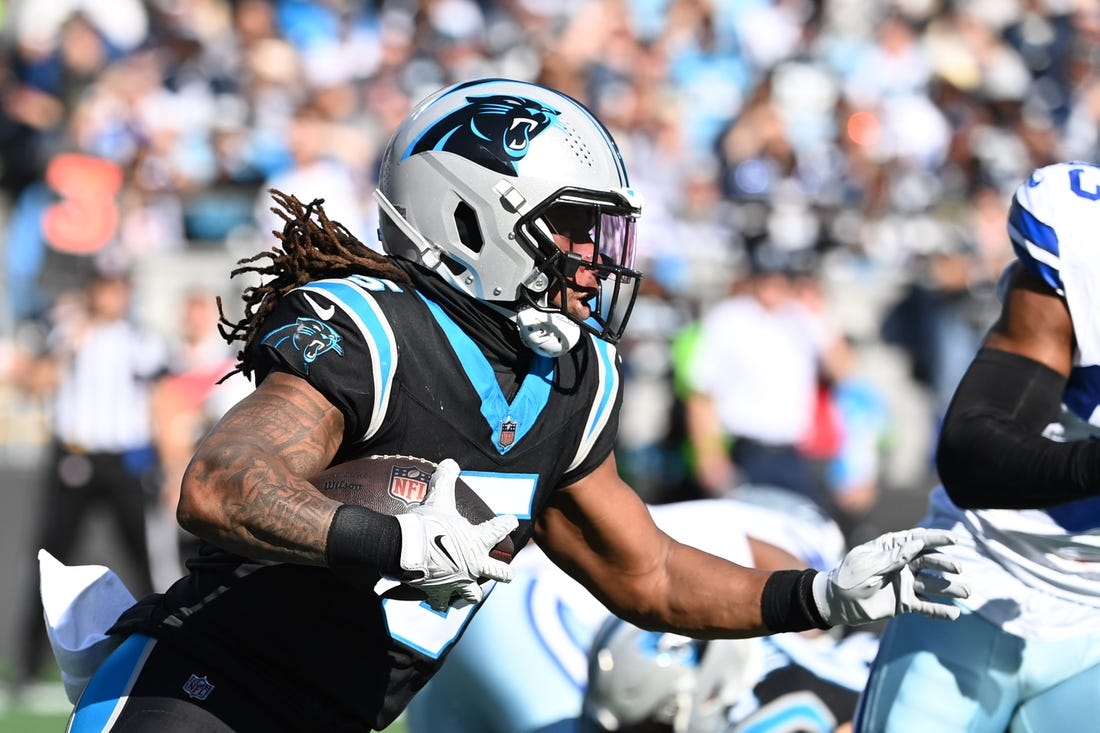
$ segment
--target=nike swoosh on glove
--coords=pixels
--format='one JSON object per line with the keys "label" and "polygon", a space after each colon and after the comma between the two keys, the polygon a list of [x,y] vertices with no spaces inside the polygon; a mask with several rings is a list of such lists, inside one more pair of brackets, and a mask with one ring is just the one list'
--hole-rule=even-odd
{"label": "nike swoosh on glove", "polygon": [[483,592],[478,579],[488,579],[509,583],[515,576],[509,564],[490,558],[489,551],[519,524],[514,515],[499,516],[477,525],[472,524],[457,511],[455,500],[455,484],[460,472],[458,465],[453,459],[445,459],[439,463],[429,483],[425,500],[405,513],[396,515],[402,534],[400,565],[406,573],[401,582],[424,592],[430,605],[438,611],[446,610],[455,594],[474,605],[482,600]]}
{"label": "nike swoosh on glove", "polygon": [[[937,619],[955,620],[961,611],[950,599],[969,597],[969,587],[957,578],[947,578],[944,573],[957,575],[961,568],[937,549],[955,543],[955,538],[945,530],[917,528],[886,534],[852,549],[838,566],[826,574],[821,572],[814,578],[812,589],[815,602],[824,620],[831,625],[861,625],[912,611]],[[934,600],[929,595],[940,596],[947,600]]]}

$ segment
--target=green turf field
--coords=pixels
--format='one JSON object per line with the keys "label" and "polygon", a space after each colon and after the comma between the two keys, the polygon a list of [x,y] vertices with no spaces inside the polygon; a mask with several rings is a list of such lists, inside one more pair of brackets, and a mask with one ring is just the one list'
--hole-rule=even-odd
{"label": "green turf field", "polygon": [[0,733],[59,733],[64,730],[71,707],[65,695],[59,680],[48,680],[37,684],[23,693],[18,700],[13,700],[6,691],[0,693]]}
{"label": "green turf field", "polygon": [[68,716],[62,715],[38,714],[14,710],[0,715],[0,733],[61,733],[64,729]]}

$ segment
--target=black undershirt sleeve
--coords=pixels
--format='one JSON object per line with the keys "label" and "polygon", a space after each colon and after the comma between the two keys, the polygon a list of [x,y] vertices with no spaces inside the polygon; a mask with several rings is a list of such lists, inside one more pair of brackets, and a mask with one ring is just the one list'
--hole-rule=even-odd
{"label": "black undershirt sleeve", "polygon": [[1043,429],[1057,418],[1066,378],[1033,359],[991,348],[982,348],[961,381],[946,414],[937,447],[936,462],[940,477],[950,498],[961,508],[1001,508],[1008,509],[1045,508],[1100,494],[1100,441],[1055,442],[1042,436]]}

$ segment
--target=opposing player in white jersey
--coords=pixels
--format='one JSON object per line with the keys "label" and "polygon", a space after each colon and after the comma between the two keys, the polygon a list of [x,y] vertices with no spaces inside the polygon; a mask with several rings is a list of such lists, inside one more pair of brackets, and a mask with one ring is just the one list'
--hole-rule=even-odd
{"label": "opposing player in white jersey", "polygon": [[952,529],[961,543],[947,551],[971,570],[971,594],[958,621],[952,625],[910,617],[889,623],[857,716],[856,729],[867,733],[932,732],[1020,733],[1097,730],[1096,692],[1100,691],[1100,442],[1089,439],[1100,436],[1100,167],[1086,163],[1061,163],[1037,169],[1015,192],[1007,226],[1017,258],[1003,278],[1001,315],[960,383],[945,418],[936,456],[943,486],[933,492],[925,526]]}
{"label": "opposing player in white jersey", "polygon": [[[573,733],[579,730],[581,709],[588,678],[588,653],[610,613],[598,600],[546,558],[535,546],[526,547],[514,560],[515,581],[494,588],[493,599],[472,622],[439,673],[412,702],[406,714],[410,733]],[[650,509],[657,524],[673,537],[689,538],[703,550],[742,564],[829,567],[845,554],[844,540],[839,528],[808,500],[785,490],[746,488],[743,499],[714,499],[655,506]],[[729,692],[748,692],[765,674],[795,657],[850,693],[849,714],[866,677],[867,654],[862,661],[818,652],[820,648],[793,633],[775,637],[721,642],[730,648],[719,657],[729,665],[711,676],[711,681]],[[635,708],[640,714],[659,704],[667,690],[660,689],[662,680],[654,679],[647,700],[638,700]]]}

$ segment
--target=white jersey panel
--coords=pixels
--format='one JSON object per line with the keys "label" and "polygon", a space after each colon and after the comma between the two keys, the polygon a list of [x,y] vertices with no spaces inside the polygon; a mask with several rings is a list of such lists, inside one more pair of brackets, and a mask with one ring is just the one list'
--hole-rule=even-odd
{"label": "white jersey panel", "polygon": [[[977,562],[979,570],[968,575],[975,593],[965,604],[1011,632],[1032,639],[1058,639],[1090,627],[1100,632],[1100,498],[1087,499],[1044,510],[989,510],[965,511],[955,506],[941,488],[933,493],[929,522],[934,526],[965,531],[964,544],[951,550],[962,559]],[[1020,263],[1064,296],[1071,315],[1077,344],[1073,369],[1063,395],[1064,406],[1060,420],[1046,429],[1047,438],[1062,441],[1097,439],[1100,432],[1100,284],[1100,167],[1086,163],[1063,163],[1040,168],[1016,190],[1009,215],[1008,230]]]}
{"label": "white jersey panel", "polygon": [[[1100,318],[1096,317],[1100,294],[1100,166],[1084,163],[1062,163],[1039,169],[1017,189],[1009,217],[1009,233],[1017,255],[1022,263],[1065,296],[1073,322],[1077,346],[1074,363],[1078,367],[1100,366]],[[1100,388],[1094,396],[1100,399]],[[1084,419],[1089,415],[1078,412]]]}
{"label": "white jersey panel", "polygon": [[941,486],[932,491],[930,512],[920,525],[954,531],[959,543],[941,550],[963,565],[971,592],[970,598],[958,602],[1015,635],[1037,641],[1054,641],[1100,631],[1100,563],[1094,560],[1072,560],[1071,556],[1080,551],[1096,552],[1096,533],[1066,534],[1044,511],[962,510],[951,501]]}

